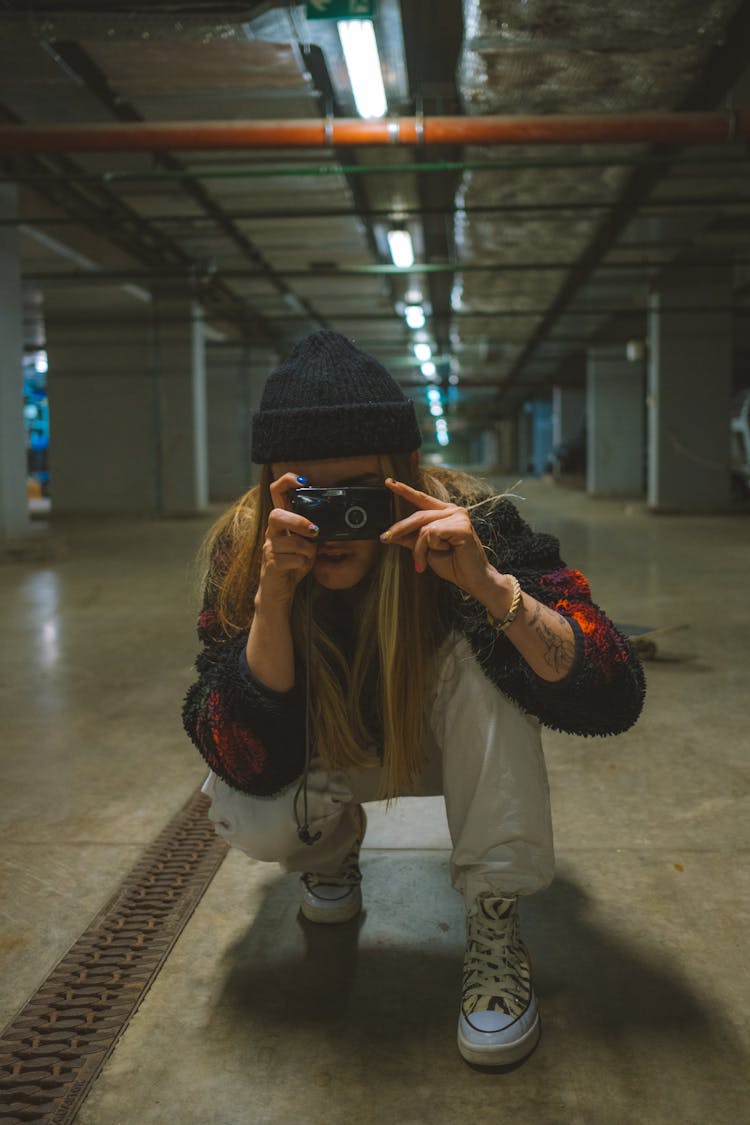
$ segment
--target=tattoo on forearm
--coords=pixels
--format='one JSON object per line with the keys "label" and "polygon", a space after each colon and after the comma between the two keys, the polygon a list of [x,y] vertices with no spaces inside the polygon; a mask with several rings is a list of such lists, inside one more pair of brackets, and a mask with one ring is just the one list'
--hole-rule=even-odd
{"label": "tattoo on forearm", "polygon": [[532,627],[536,626],[540,618],[542,607],[539,602],[534,601],[533,608],[529,621],[529,626]]}
{"label": "tattoo on forearm", "polygon": [[565,628],[563,619],[552,610],[546,607],[538,606],[539,612],[532,620],[538,622],[535,631],[545,646],[544,660],[547,665],[557,673],[567,672],[573,665],[575,654],[575,647],[571,638],[561,634],[560,627]]}

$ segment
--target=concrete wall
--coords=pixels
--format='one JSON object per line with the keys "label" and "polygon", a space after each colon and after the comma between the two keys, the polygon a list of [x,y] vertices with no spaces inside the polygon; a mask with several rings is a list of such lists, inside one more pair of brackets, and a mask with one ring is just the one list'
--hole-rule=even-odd
{"label": "concrete wall", "polygon": [[643,364],[628,361],[623,347],[594,349],[589,352],[587,374],[587,460],[586,487],[589,494],[595,496],[641,496],[644,491],[644,428],[645,414],[644,393],[645,387]]}
{"label": "concrete wall", "polygon": [[268,350],[221,344],[207,346],[207,386],[209,492],[211,501],[225,502],[235,499],[256,482],[260,469],[251,462],[251,418],[258,405],[266,378],[277,362],[276,356]]}
{"label": "concrete wall", "polygon": [[666,278],[649,300],[649,367],[648,371],[649,435],[648,503],[652,509],[666,511],[721,511],[729,506],[731,493],[729,428],[733,350],[731,299],[731,279],[726,269]]}
{"label": "concrete wall", "polygon": [[563,442],[575,436],[579,433],[585,417],[586,405],[586,393],[585,388],[561,386],[554,386],[552,394],[552,441],[555,448]]}
{"label": "concrete wall", "polygon": [[152,361],[149,320],[144,317],[117,325],[92,324],[48,330],[50,425],[50,490],[54,512],[157,514],[161,506],[161,486],[158,444],[159,413],[158,387]]}
{"label": "concrete wall", "polygon": [[154,337],[160,401],[159,407],[162,507],[165,514],[189,514],[203,510],[208,502],[208,468],[205,351],[203,312],[199,304],[190,300],[158,297],[155,304],[155,326]]}
{"label": "concrete wall", "polygon": [[200,513],[208,499],[202,311],[189,300],[140,304],[122,292],[112,294],[111,308],[95,317],[55,317],[48,325],[50,425],[50,473],[52,506],[54,512],[90,514],[176,515]]}
{"label": "concrete wall", "polygon": [[[22,307],[17,232],[14,226],[0,226],[0,538],[22,535],[29,527],[27,492],[26,441],[23,417],[23,368]],[[16,189],[14,185],[0,184],[0,216],[13,219],[16,215]]]}

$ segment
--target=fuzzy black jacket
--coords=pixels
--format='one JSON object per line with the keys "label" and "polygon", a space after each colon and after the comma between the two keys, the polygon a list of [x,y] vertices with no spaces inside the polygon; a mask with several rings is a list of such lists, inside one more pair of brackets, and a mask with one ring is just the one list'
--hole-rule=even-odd
{"label": "fuzzy black jacket", "polygon": [[[503,500],[484,516],[473,514],[472,521],[480,539],[499,569],[516,575],[524,591],[570,620],[577,640],[574,665],[563,680],[551,683],[538,678],[507,637],[491,628],[484,607],[449,583],[441,583],[442,608],[448,627],[465,636],[488,678],[507,696],[550,728],[578,735],[614,735],[627,729],[638,719],[646,693],[643,671],[632,646],[592,600],[588,582],[579,571],[568,569],[560,558],[558,541],[553,536],[533,532],[509,501]],[[304,766],[305,697],[301,676],[290,692],[278,693],[261,684],[248,669],[244,656],[248,632],[226,636],[220,627],[210,598],[206,599],[197,625],[202,648],[196,662],[198,678],[188,691],[183,708],[184,728],[212,770],[233,788],[258,796],[274,796],[300,777]]]}

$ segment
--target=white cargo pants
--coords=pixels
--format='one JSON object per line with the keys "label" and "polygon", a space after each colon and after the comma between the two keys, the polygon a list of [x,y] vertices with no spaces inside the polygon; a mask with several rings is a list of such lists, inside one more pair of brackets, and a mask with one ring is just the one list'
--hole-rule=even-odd
{"label": "white cargo pants", "polygon": [[[414,788],[403,795],[416,796],[444,795],[452,844],[451,879],[468,906],[483,890],[505,895],[530,894],[548,885],[553,876],[554,860],[548,786],[538,720],[526,715],[489,682],[464,638],[452,637],[443,648],[429,711],[429,741],[426,764]],[[308,815],[311,834],[322,833],[312,847],[299,841],[294,806],[297,783],[274,798],[258,798],[239,792],[210,773],[202,790],[213,799],[209,815],[219,835],[255,859],[279,862],[287,871],[304,871],[322,875],[335,873],[352,847],[358,826],[357,804],[379,799],[380,767],[351,770],[327,770],[315,759],[308,777]],[[301,794],[297,810],[302,815]]]}

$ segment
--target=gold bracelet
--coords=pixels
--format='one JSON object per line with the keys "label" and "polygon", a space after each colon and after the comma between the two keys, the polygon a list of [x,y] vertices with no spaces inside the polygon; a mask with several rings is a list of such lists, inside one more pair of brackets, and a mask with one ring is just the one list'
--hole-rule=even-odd
{"label": "gold bracelet", "polygon": [[505,617],[501,620],[497,619],[487,610],[487,619],[490,625],[498,632],[505,632],[515,619],[520,607],[522,593],[520,584],[517,578],[513,575],[506,575],[510,579],[513,586],[513,596],[511,604]]}

